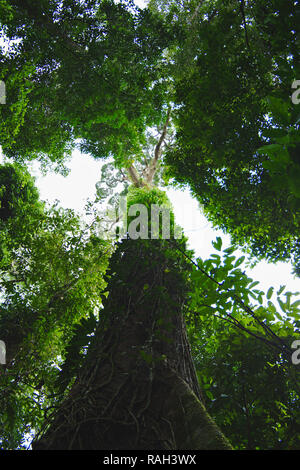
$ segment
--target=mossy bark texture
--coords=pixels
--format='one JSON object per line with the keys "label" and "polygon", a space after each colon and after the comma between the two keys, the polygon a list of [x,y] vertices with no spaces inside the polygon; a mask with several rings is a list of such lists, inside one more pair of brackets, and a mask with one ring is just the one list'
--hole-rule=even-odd
{"label": "mossy bark texture", "polygon": [[33,449],[131,450],[230,449],[230,445],[207,413],[201,401],[201,395],[191,355],[182,313],[187,292],[187,267],[183,258],[164,240],[124,240],[114,254],[110,265],[108,290],[109,294],[104,303],[103,313],[85,361],[68,396],[54,413],[44,434],[33,443]]}

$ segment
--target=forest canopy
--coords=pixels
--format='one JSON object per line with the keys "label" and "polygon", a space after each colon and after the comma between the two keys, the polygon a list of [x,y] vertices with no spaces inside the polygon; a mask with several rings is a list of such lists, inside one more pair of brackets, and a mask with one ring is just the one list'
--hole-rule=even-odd
{"label": "forest canopy", "polygon": [[[33,439],[32,449],[278,449],[300,449],[299,354],[300,309],[299,293],[289,292],[289,285],[263,292],[244,271],[246,257],[253,263],[259,260],[292,262],[294,275],[300,277],[299,51],[297,45],[298,1],[286,0],[253,1],[235,0],[151,0],[141,9],[132,1],[94,0],[0,0],[1,43],[0,80],[5,84],[6,100],[0,106],[0,143],[5,162],[0,165],[0,339],[6,344],[6,361],[0,365],[0,448],[25,450]],[[40,162],[44,172],[56,171],[66,176],[73,149],[82,151],[82,166],[87,153],[100,163],[94,201],[87,202],[87,219],[82,219],[74,211],[42,202],[30,171],[30,161]],[[171,187],[188,188],[204,209],[207,219],[231,237],[231,247],[224,249],[220,236],[213,243],[213,249],[203,260],[187,249],[186,239],[173,236],[176,221],[165,191]],[[147,220],[146,236],[131,240],[130,235],[103,238],[103,232],[115,229],[107,215],[116,210],[120,196],[127,196],[127,209],[139,203],[150,210],[154,203],[170,210],[171,235],[147,236],[154,231],[153,219]],[[237,249],[242,249],[246,255],[237,257]]]}

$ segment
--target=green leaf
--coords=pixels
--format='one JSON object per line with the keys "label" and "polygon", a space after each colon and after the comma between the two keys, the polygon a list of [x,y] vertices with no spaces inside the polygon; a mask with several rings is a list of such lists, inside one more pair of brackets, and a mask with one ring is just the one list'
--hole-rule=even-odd
{"label": "green leaf", "polygon": [[255,281],[251,283],[248,288],[251,289],[259,284],[259,281]]}
{"label": "green leaf", "polygon": [[286,304],[279,298],[277,298],[277,300],[283,312],[286,313]]}
{"label": "green leaf", "polygon": [[212,244],[214,248],[218,251],[220,251],[222,246],[222,241],[221,237],[217,237],[215,243],[213,240]]}
{"label": "green leaf", "polygon": [[234,265],[235,268],[243,263],[245,259],[245,256],[243,256],[239,258]]}
{"label": "green leaf", "polygon": [[284,284],[282,287],[281,285],[278,291],[277,292],[278,297],[281,293],[282,295],[282,293],[286,287]]}
{"label": "green leaf", "polygon": [[292,308],[296,308],[300,307],[300,300],[298,300],[293,303],[291,305]]}
{"label": "green leaf", "polygon": [[257,153],[261,154],[265,154],[272,157],[275,154],[273,153],[280,152],[282,148],[283,147],[279,144],[270,144],[261,147],[257,149]]}
{"label": "green leaf", "polygon": [[270,287],[268,290],[266,295],[267,299],[270,299],[273,293],[274,289],[273,287]]}
{"label": "green leaf", "polygon": [[207,397],[211,400],[215,399],[214,398],[212,392],[209,390],[207,390],[206,393]]}
{"label": "green leaf", "polygon": [[290,119],[291,117],[289,111],[290,104],[289,100],[283,100],[282,98],[278,98],[274,96],[269,96],[267,99],[268,104],[271,112],[276,121],[281,124],[286,125],[290,124]]}

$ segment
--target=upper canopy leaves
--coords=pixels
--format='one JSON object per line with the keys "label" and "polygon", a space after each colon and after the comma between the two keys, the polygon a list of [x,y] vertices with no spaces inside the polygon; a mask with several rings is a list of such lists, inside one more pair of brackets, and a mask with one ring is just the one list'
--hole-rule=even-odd
{"label": "upper canopy leaves", "polygon": [[[70,150],[75,139],[81,139],[81,147],[98,159],[113,154],[117,162],[124,166],[128,158],[139,152],[145,128],[161,121],[161,109],[166,99],[162,68],[159,64],[163,50],[170,42],[171,37],[166,24],[152,13],[109,1],[91,1],[87,2],[67,1],[44,1],[38,3],[28,0],[9,2],[12,14],[8,19],[3,13],[2,21],[6,37],[19,40],[12,53],[2,59],[7,72],[2,78],[6,83],[9,104],[13,90],[13,85],[17,73],[22,73],[27,79],[25,88],[30,98],[22,101],[23,121],[16,140],[3,139],[2,144],[5,154],[17,159],[40,158],[45,155],[53,161],[60,161]],[[1,107],[1,111],[6,122],[14,110],[10,108]],[[33,66],[25,73],[29,63]]]}
{"label": "upper canopy leaves", "polygon": [[[296,4],[292,1],[275,0],[268,2],[208,1],[200,3],[192,24],[188,24],[185,45],[174,55],[178,70],[175,83],[177,110],[177,132],[175,145],[169,151],[166,158],[170,175],[183,184],[189,184],[193,192],[204,206],[206,214],[215,225],[230,233],[234,241],[240,245],[249,244],[253,254],[276,261],[287,259],[293,254],[295,262],[299,263],[299,196],[296,188],[299,184],[300,167],[297,152],[299,137],[299,109],[290,98],[293,82],[299,75],[298,54],[296,42],[297,20]],[[257,152],[262,147],[279,141],[270,140],[270,131],[276,132],[279,128],[285,137],[275,149],[264,147],[265,152]]]}

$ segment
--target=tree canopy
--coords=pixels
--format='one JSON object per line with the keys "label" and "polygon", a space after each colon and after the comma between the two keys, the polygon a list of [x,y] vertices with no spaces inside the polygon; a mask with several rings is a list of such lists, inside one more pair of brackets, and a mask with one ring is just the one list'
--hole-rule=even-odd
{"label": "tree canopy", "polygon": [[[103,356],[108,361],[107,344],[117,351],[121,344],[110,339],[119,336],[128,318],[132,298],[143,306],[143,325],[151,340],[159,342],[170,333],[162,313],[183,310],[197,378],[191,378],[191,387],[235,449],[296,449],[300,447],[299,361],[292,361],[293,343],[300,333],[300,301],[283,285],[276,294],[272,287],[264,294],[243,270],[245,257],[236,258],[236,247],[244,248],[251,260],[293,261],[296,275],[300,270],[299,209],[299,102],[291,97],[300,79],[297,43],[298,2],[290,0],[251,1],[213,0],[196,1],[150,0],[145,8],[139,8],[132,1],[94,0],[0,0],[0,18],[2,38],[0,79],[6,83],[6,105],[1,105],[0,142],[6,161],[0,168],[0,338],[7,345],[7,363],[1,367],[0,446],[4,449],[25,448],[30,437],[42,431],[50,409],[58,409],[74,392],[84,364],[94,364],[94,346],[101,336]],[[171,207],[163,190],[169,185],[188,186],[203,206],[208,219],[231,235],[232,246],[222,252],[222,240],[218,237],[206,259],[196,259],[183,240],[124,240],[121,245],[99,235],[105,222],[99,214],[99,205],[116,207],[118,183],[123,183],[121,195],[127,194],[128,207],[136,202],[150,208],[152,203]],[[72,211],[42,202],[26,164],[38,159],[46,172],[53,170],[67,174],[68,161],[75,147],[97,159],[106,159],[94,199],[87,205],[92,221],[84,222]],[[142,347],[136,370],[147,364],[146,380],[150,380],[153,361],[169,377],[164,366],[170,362],[174,370],[193,369],[186,357],[175,358],[171,345],[159,358],[153,352]],[[142,414],[148,393],[141,385],[138,412]],[[182,333],[179,316],[174,316],[179,338]],[[89,384],[89,371],[82,374]],[[125,298],[128,311],[121,305]]]}
{"label": "tree canopy", "polygon": [[253,256],[263,257],[273,261],[293,259],[298,273],[299,267],[299,106],[291,101],[292,85],[299,75],[299,52],[297,46],[297,22],[299,18],[298,2],[289,1],[251,2],[225,2],[201,2],[183,47],[174,54],[178,62],[186,66],[180,68],[175,81],[175,101],[178,106],[176,114],[177,129],[176,144],[167,152],[166,160],[170,173],[179,183],[188,184],[203,206],[208,217],[214,224],[230,234],[237,245],[247,247]]}

